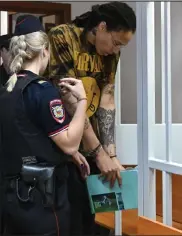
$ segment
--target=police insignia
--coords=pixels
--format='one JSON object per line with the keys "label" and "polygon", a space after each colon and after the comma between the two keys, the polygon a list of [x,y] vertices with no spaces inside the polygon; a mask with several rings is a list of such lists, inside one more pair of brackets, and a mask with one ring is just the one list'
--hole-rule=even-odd
{"label": "police insignia", "polygon": [[52,100],[50,103],[50,110],[53,118],[59,123],[63,123],[65,119],[65,113],[63,105],[61,100],[59,99],[54,99],[56,100]]}

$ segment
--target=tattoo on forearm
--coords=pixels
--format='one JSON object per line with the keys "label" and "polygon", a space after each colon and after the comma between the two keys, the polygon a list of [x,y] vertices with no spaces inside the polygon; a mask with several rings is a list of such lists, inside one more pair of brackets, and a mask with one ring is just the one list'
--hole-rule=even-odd
{"label": "tattoo on forearm", "polygon": [[101,143],[104,145],[109,146],[111,144],[115,144],[115,109],[111,110],[103,109],[105,108],[100,107],[97,112],[98,122],[100,134]]}
{"label": "tattoo on forearm", "polygon": [[84,130],[87,130],[89,128],[90,122],[89,124],[89,119],[87,117],[85,120]]}
{"label": "tattoo on forearm", "polygon": [[114,84],[109,84],[106,86],[105,87],[103,90],[104,95],[105,94],[109,94],[114,96],[114,86],[115,88]]}

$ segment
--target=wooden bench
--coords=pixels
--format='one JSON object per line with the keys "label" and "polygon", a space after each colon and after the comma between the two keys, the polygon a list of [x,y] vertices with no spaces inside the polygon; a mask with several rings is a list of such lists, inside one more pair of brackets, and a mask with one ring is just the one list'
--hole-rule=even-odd
{"label": "wooden bench", "polygon": [[[138,217],[138,213],[137,210],[125,210],[123,211],[122,212],[122,230],[123,234],[128,235],[137,235],[138,233],[138,223],[140,226],[141,221],[147,218],[144,218]],[[112,212],[110,213],[100,213],[96,214],[96,223],[102,226],[111,230],[114,230],[115,226],[115,220],[114,213]],[[177,233],[178,231],[182,233],[182,224],[175,222],[173,222],[173,227],[176,228]],[[161,225],[162,219],[162,217],[158,216],[156,217],[157,221],[156,224],[157,230],[162,224]],[[153,235],[153,232],[152,234],[150,230],[148,233],[148,235]],[[146,219],[146,225],[150,224],[149,223]],[[152,222],[151,224],[151,226],[154,221],[150,221]],[[147,225],[146,228],[144,229],[147,229]]]}
{"label": "wooden bench", "polygon": [[[126,210],[122,211],[122,230],[124,234],[131,235],[136,235],[137,231],[137,226],[138,214],[137,210]],[[114,230],[115,228],[115,220],[114,213],[112,212],[110,213],[100,213],[96,214],[96,223],[102,226],[111,230]]]}
{"label": "wooden bench", "polygon": [[138,217],[137,228],[137,235],[182,235],[182,231],[174,228],[172,227],[167,226],[161,223],[156,221],[150,220],[144,217]]}
{"label": "wooden bench", "polygon": [[[182,180],[182,176],[180,175],[174,175],[173,173],[172,178],[172,206],[173,226],[177,229],[182,230],[182,190],[181,186]],[[137,210],[126,210],[128,211],[123,211],[122,218],[122,229],[124,234],[131,235],[136,235],[137,233],[137,227],[138,217]],[[156,214],[157,214],[156,218],[158,222],[162,222],[162,172],[160,171],[156,171]],[[96,223],[112,230],[114,230],[115,223],[114,222],[114,213],[98,213],[100,214],[96,214]]]}

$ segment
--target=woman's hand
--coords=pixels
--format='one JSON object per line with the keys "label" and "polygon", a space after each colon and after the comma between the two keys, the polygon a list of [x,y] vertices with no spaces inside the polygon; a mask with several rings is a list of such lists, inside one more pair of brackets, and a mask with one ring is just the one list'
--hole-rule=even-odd
{"label": "woman's hand", "polygon": [[121,165],[121,164],[118,158],[116,157],[111,158],[111,159],[118,167],[120,172],[121,171],[126,169]]}
{"label": "woman's hand", "polygon": [[[117,157],[113,157],[112,159],[111,157],[112,162],[116,165],[117,165],[117,166],[119,170],[117,171],[116,178],[119,179],[121,178],[120,173],[120,171],[125,170],[125,169],[121,164],[118,158]],[[122,182],[121,183],[122,185]]]}
{"label": "woman's hand", "polygon": [[115,181],[118,181],[119,186],[121,186],[121,182],[122,182],[120,174],[120,167],[119,167],[117,162],[116,164],[104,150],[103,150],[99,152],[97,157],[96,160],[96,164],[100,171],[101,171],[101,175],[100,176],[103,180],[105,182],[110,182],[110,186],[112,189],[113,185],[114,187]]}
{"label": "woman's hand", "polygon": [[85,157],[79,152],[77,152],[73,157],[73,161],[78,167],[81,173],[81,175],[85,180],[89,174],[90,176],[90,167]]}
{"label": "woman's hand", "polygon": [[78,79],[72,78],[64,78],[63,80],[62,78],[59,84],[60,87],[64,94],[70,92],[71,92],[73,96],[74,96],[79,100],[83,98],[86,98],[86,95],[84,87],[82,81]]}

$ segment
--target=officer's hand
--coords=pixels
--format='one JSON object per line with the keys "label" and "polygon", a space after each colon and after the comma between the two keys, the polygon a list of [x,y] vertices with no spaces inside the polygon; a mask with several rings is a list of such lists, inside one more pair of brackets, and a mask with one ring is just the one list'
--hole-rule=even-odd
{"label": "officer's hand", "polygon": [[63,80],[62,78],[59,84],[59,85],[63,91],[64,90],[66,89],[68,90],[79,100],[83,98],[86,98],[86,95],[84,87],[82,81],[78,79],[72,78],[64,78]]}
{"label": "officer's hand", "polygon": [[73,162],[77,165],[80,170],[81,174],[84,179],[87,178],[88,175],[90,175],[90,167],[85,157],[79,152],[77,152],[73,157]]}
{"label": "officer's hand", "polygon": [[103,178],[104,183],[105,182],[110,182],[111,189],[113,187],[116,180],[118,180],[119,186],[121,186],[121,177],[119,173],[119,168],[116,163],[114,163],[107,153],[103,150],[101,151],[100,151],[96,159],[96,162],[97,166],[101,172],[101,173],[100,177]]}

